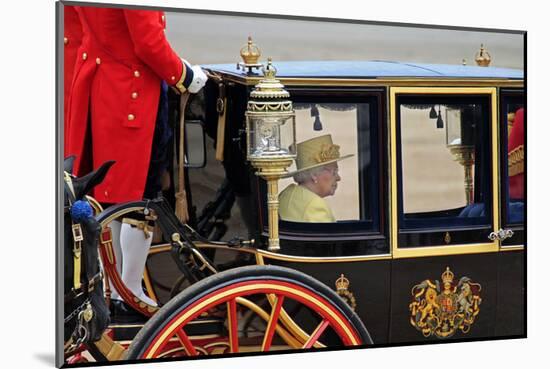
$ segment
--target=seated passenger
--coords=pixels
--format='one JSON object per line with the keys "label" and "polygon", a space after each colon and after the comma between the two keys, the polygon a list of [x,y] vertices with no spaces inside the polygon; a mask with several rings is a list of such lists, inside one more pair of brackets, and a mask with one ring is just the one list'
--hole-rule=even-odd
{"label": "seated passenger", "polygon": [[339,146],[332,143],[331,134],[313,138],[297,144],[296,172],[288,173],[285,177],[292,177],[297,184],[291,184],[282,191],[279,196],[279,213],[282,220],[297,222],[335,222],[336,220],[330,208],[324,198],[335,194],[337,183],[341,178],[338,173],[338,161],[353,156],[353,154],[340,156]]}
{"label": "seated passenger", "polygon": [[509,135],[508,150],[508,165],[509,187],[509,196],[511,200],[524,200],[524,180],[525,176],[524,169],[524,146],[525,142],[524,127],[524,109],[522,108],[515,113],[515,118]]}

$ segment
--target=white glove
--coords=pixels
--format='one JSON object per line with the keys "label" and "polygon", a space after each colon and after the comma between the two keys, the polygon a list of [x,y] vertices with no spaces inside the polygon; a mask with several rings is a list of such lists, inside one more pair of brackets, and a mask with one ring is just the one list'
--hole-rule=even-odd
{"label": "white glove", "polygon": [[193,72],[193,79],[188,87],[189,92],[194,94],[199,92],[204,86],[205,85],[208,78],[207,76],[199,65],[195,65],[191,67],[191,68]]}

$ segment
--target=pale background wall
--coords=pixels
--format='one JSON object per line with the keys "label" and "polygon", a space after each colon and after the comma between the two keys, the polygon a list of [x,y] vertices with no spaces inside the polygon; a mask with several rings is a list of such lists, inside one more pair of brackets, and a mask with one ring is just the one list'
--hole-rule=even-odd
{"label": "pale background wall", "polygon": [[492,66],[519,68],[523,68],[523,35],[495,33],[389,26],[262,18],[238,16],[194,14],[188,13],[167,13],[167,36],[177,51],[184,57],[193,63],[219,63],[240,61],[239,52],[250,34],[262,50],[264,57],[272,56],[274,60],[308,60],[312,59],[335,60],[392,60],[437,63],[460,64],[464,58],[470,66],[475,64],[474,56],[482,43],[487,47],[494,60]]}
{"label": "pale background wall", "polygon": [[[516,68],[523,68],[523,35],[506,33],[468,31],[367,24],[326,22],[306,20],[280,19],[208,14],[178,13],[168,12],[167,17],[167,35],[173,46],[180,54],[191,62],[199,64],[220,63],[235,63],[240,61],[239,51],[250,35],[262,51],[262,60],[269,56],[273,58],[275,65],[278,60],[388,60],[430,63],[461,64],[464,58],[469,65],[475,65],[475,55],[481,44],[485,45],[493,59],[492,66]],[[463,183],[463,169],[453,158],[445,146],[445,130],[436,130],[434,122],[427,117],[428,111],[419,111],[414,113],[402,131],[404,145],[406,187],[406,211],[410,212],[452,208],[465,205]],[[297,142],[303,141],[313,136],[329,133],[333,135],[334,141],[356,156],[339,163],[342,180],[335,195],[326,198],[338,220],[359,219],[356,133],[354,129],[355,114],[345,118],[334,113],[321,110],[321,119],[324,125],[323,132],[314,132],[308,110],[297,112]],[[204,184],[211,175],[206,174],[196,183],[204,190]],[[284,189],[293,179],[280,181],[280,190]],[[213,195],[215,187],[203,194],[207,197]]]}

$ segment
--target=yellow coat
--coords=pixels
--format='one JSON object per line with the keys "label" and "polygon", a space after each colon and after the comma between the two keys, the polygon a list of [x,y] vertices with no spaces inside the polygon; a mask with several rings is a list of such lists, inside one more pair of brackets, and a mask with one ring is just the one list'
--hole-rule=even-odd
{"label": "yellow coat", "polygon": [[336,220],[331,210],[325,200],[305,187],[295,184],[291,184],[282,191],[279,196],[279,215],[282,220],[298,222],[335,222]]}

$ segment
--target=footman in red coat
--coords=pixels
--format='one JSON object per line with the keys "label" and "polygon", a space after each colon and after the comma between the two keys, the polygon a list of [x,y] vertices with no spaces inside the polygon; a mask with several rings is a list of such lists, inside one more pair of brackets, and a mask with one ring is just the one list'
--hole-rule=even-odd
{"label": "footman in red coat", "polygon": [[524,108],[520,108],[515,114],[514,121],[509,135],[508,150],[509,195],[511,200],[524,200],[525,194],[524,182],[525,178],[525,167],[524,163],[525,151],[525,136],[524,131],[525,127],[524,116]]}
{"label": "footman in red coat", "polygon": [[64,47],[64,64],[63,68],[64,72],[64,128],[65,156],[67,156],[66,148],[67,150],[68,132],[68,118],[67,111],[72,82],[74,74],[74,69],[78,50],[81,44],[82,38],[82,27],[77,13],[73,6],[68,6],[64,5],[64,35],[63,39]]}
{"label": "footman in red coat", "polygon": [[[160,190],[158,177],[167,161],[162,152],[160,132],[166,124],[162,107],[165,102],[165,90],[169,85],[181,92],[196,93],[205,85],[207,77],[199,66],[191,66],[173,50],[164,33],[166,22],[164,13],[159,11],[92,7],[75,7],[83,30],[82,42],[77,54],[67,112],[66,155],[76,155],[75,174],[83,174],[109,160],[114,160],[115,164],[103,182],[95,188],[94,197],[100,202],[110,204],[143,199],[145,193],[154,194]],[[141,286],[141,279],[146,258],[153,235],[133,219],[121,222],[112,221],[113,244],[118,262],[122,259],[122,266],[117,266],[127,287],[144,302],[155,305],[144,293]],[[113,299],[119,298],[117,292],[113,291]]]}

